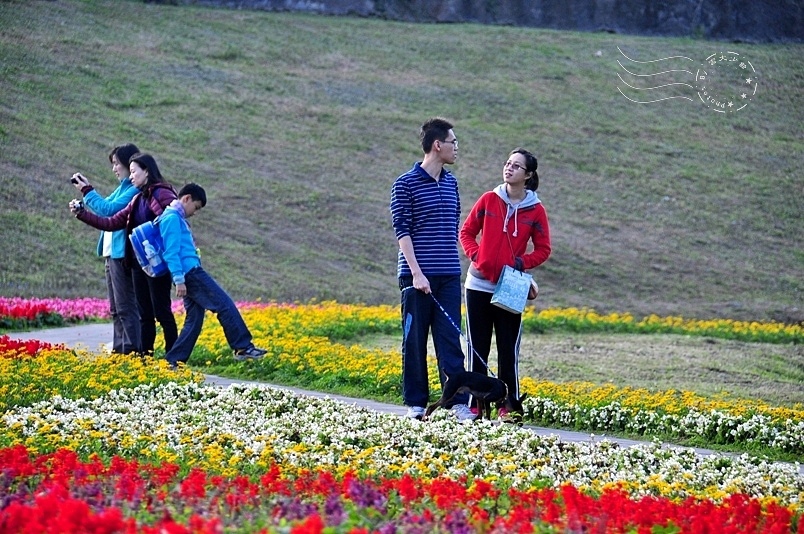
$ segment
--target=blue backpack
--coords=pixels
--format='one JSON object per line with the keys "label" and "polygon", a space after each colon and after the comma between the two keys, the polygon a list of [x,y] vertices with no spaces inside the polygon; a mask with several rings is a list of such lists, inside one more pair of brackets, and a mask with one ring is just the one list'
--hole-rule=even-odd
{"label": "blue backpack", "polygon": [[149,221],[137,226],[129,236],[135,255],[139,264],[145,273],[151,277],[158,277],[168,272],[169,270],[167,265],[163,258],[164,247],[160,232],[157,227],[159,223],[159,217],[153,221]]}

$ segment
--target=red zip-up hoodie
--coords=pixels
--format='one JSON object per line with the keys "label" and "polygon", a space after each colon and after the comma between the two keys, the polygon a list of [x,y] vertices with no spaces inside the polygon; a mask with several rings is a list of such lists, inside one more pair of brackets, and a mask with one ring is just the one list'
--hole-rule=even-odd
{"label": "red zip-up hoodie", "polygon": [[[511,205],[505,190],[505,183],[481,196],[472,208],[460,231],[459,240],[466,256],[472,260],[470,269],[475,276],[479,275],[490,282],[497,282],[505,265],[516,267],[516,258],[521,258],[523,270],[528,270],[544,263],[551,254],[551,245],[548,220],[546,211],[535,193],[529,191],[525,199],[516,206]],[[533,251],[526,253],[529,241],[533,243]]]}

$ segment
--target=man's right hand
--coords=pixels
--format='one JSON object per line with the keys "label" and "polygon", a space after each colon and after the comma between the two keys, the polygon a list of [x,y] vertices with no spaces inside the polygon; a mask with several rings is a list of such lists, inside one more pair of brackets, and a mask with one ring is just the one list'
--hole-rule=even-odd
{"label": "man's right hand", "polygon": [[413,287],[418,290],[423,292],[426,294],[430,294],[431,292],[429,281],[423,273],[413,274]]}

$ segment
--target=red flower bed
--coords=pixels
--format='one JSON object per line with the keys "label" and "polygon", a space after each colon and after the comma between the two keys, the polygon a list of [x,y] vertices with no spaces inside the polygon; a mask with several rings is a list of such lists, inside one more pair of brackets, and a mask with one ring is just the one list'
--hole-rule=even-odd
{"label": "red flower bed", "polygon": [[107,300],[92,298],[70,299],[58,299],[54,298],[42,299],[33,298],[27,299],[16,297],[0,297],[0,328],[11,329],[24,329],[51,326],[60,326],[67,322],[77,322],[96,319],[106,319],[110,318],[109,304]]}
{"label": "red flower bed", "polygon": [[47,349],[65,349],[65,345],[59,344],[55,345],[37,340],[19,340],[11,339],[7,334],[0,337],[0,358],[9,358],[28,357],[35,356],[40,350]]}
{"label": "red flower bed", "polygon": [[804,531],[804,520],[795,518],[789,509],[772,504],[763,506],[757,499],[737,494],[720,503],[691,499],[680,503],[657,497],[631,498],[626,492],[612,488],[593,498],[568,485],[559,489],[501,490],[489,482],[441,479],[426,482],[406,476],[375,481],[348,475],[339,481],[327,472],[307,472],[289,479],[276,464],[258,480],[242,476],[228,478],[193,469],[184,476],[176,464],[149,465],[114,457],[107,465],[96,456],[83,463],[74,452],[64,449],[50,455],[32,456],[23,445],[0,450],[0,534],[38,532],[139,533],[216,533],[224,531],[261,532],[289,531],[296,534],[329,532],[389,534],[399,532],[594,533],[787,534]]}
{"label": "red flower bed", "polygon": [[53,326],[59,325],[63,323],[63,318],[44,302],[33,301],[15,298],[8,298],[0,297],[0,328],[13,329],[17,329],[48,325]]}
{"label": "red flower bed", "polygon": [[0,316],[5,316],[20,319],[25,319],[29,321],[35,321],[39,315],[53,312],[47,305],[41,302],[36,302],[20,299],[4,299],[0,301]]}

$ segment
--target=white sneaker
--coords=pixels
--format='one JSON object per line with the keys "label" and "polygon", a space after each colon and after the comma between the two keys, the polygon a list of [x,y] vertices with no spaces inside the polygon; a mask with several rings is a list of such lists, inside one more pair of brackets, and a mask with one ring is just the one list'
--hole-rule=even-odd
{"label": "white sneaker", "polygon": [[463,404],[457,404],[452,407],[451,411],[458,421],[472,421],[478,416],[473,413],[467,405]]}
{"label": "white sneaker", "polygon": [[416,406],[412,406],[407,409],[406,417],[411,419],[422,420],[425,414],[425,408]]}

